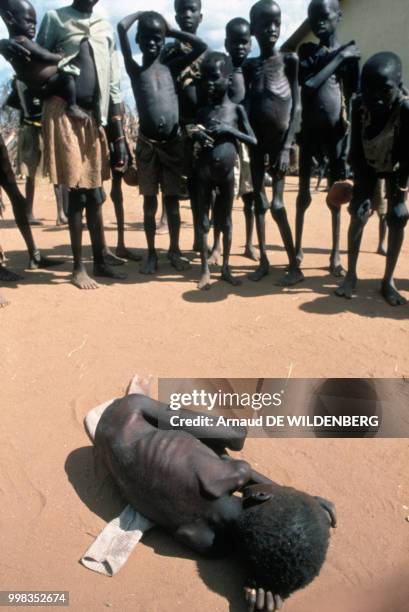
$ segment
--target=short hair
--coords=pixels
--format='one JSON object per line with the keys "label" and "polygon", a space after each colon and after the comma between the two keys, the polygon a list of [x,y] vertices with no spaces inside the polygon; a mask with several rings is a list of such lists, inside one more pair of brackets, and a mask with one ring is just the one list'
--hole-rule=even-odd
{"label": "short hair", "polygon": [[402,80],[402,62],[399,56],[393,52],[383,51],[384,52],[379,52],[370,57],[365,63],[362,69],[362,78],[364,78],[368,73],[379,72],[379,70],[386,71],[390,71],[395,73],[400,83]]}
{"label": "short hair", "polygon": [[284,600],[295,590],[305,587],[317,576],[325,560],[329,542],[330,521],[325,512],[316,500],[311,496],[288,487],[278,487],[270,500],[243,510],[237,522],[237,535],[241,552],[254,574],[259,586],[281,596]]}
{"label": "short hair", "polygon": [[[186,0],[174,0],[174,9],[177,14],[178,11],[178,6],[184,2]],[[202,4],[201,0],[196,0],[194,1],[198,3],[200,9],[202,8]]]}
{"label": "short hair", "polygon": [[249,22],[245,19],[240,17],[238,17],[231,19],[226,25],[226,35],[228,36],[235,27],[240,26],[244,26],[248,29],[250,30],[250,26]]}
{"label": "short hair", "polygon": [[230,76],[233,71],[233,64],[230,56],[224,53],[215,51],[213,52],[209,52],[205,57],[201,64],[201,71],[205,67],[217,63],[221,63],[223,67],[222,70],[224,76]]}
{"label": "short hair", "polygon": [[314,5],[322,4],[324,1],[328,1],[331,5],[332,4],[334,9],[336,10],[340,10],[340,7],[339,0],[311,0],[311,1],[308,7],[308,10]]}
{"label": "short hair", "polygon": [[281,11],[281,8],[275,0],[259,0],[250,8],[250,23],[253,23],[265,9],[270,7],[275,6]]}
{"label": "short hair", "polygon": [[163,16],[157,12],[153,11],[144,11],[141,15],[138,22],[138,33],[142,27],[147,29],[152,28],[153,21],[158,21],[161,25],[165,33],[166,31],[166,22]]}
{"label": "short hair", "polygon": [[0,0],[0,13],[3,13],[7,11],[14,13],[18,10],[26,6],[30,7],[31,9],[35,10],[32,4],[29,0]]}

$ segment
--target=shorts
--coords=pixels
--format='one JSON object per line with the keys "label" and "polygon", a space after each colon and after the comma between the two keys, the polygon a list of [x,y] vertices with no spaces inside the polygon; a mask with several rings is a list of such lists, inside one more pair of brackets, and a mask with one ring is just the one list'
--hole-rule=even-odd
{"label": "shorts", "polygon": [[163,195],[172,196],[179,196],[183,193],[182,182],[184,145],[182,137],[178,135],[170,141],[159,142],[148,139],[139,133],[136,148],[136,161],[138,172],[139,190],[141,195],[146,196],[156,196],[160,190]]}

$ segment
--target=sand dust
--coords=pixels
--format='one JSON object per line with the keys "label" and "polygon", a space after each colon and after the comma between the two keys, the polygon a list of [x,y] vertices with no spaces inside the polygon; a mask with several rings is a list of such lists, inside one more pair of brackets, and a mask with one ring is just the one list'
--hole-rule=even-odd
{"label": "sand dust", "polygon": [[[50,271],[25,272],[25,280],[0,289],[11,305],[0,311],[2,358],[1,364],[0,485],[1,589],[69,590],[72,610],[163,611],[243,611],[241,587],[243,578],[232,560],[202,561],[157,530],[148,535],[119,574],[111,580],[86,570],[77,562],[97,534],[121,508],[121,501],[109,480],[103,482],[94,472],[93,454],[81,422],[87,410],[107,399],[122,394],[134,372],[166,377],[409,377],[409,306],[394,309],[386,305],[377,292],[385,260],[376,254],[377,219],[372,217],[366,229],[359,266],[359,297],[347,302],[332,295],[337,283],[327,272],[330,225],[324,194],[316,194],[306,220],[304,283],[285,291],[273,285],[287,262],[276,229],[268,218],[269,257],[273,266],[270,276],[255,284],[245,278],[254,264],[241,256],[244,233],[243,213],[238,202],[234,212],[233,269],[244,281],[237,289],[219,281],[215,269],[210,292],[196,291],[200,260],[195,259],[189,273],[178,274],[165,260],[168,236],[159,236],[160,270],[152,279],[138,274],[138,264],[127,264],[127,281],[103,284],[98,291],[81,292],[69,283],[70,253],[67,228],[56,228],[52,190],[45,183],[37,192],[35,213],[46,220],[44,226],[33,230],[44,255],[65,257],[64,266]],[[340,523],[333,536],[326,566],[315,583],[290,598],[284,608],[288,612],[404,612],[409,611],[409,475],[409,440],[252,440],[248,441],[242,455],[273,479],[328,498],[336,502]],[[28,260],[8,206],[0,237],[11,268],[20,273]],[[127,246],[144,250],[141,201],[129,187],[126,191]],[[409,297],[409,255],[406,241],[397,270],[397,286]],[[113,208],[109,200],[104,206],[108,243],[114,247],[116,238]],[[189,249],[192,241],[189,209],[183,202],[182,248]],[[290,219],[294,220],[295,179],[289,179],[286,197]],[[344,210],[342,246],[345,250],[348,216]],[[90,254],[88,234],[84,233],[87,258]]]}

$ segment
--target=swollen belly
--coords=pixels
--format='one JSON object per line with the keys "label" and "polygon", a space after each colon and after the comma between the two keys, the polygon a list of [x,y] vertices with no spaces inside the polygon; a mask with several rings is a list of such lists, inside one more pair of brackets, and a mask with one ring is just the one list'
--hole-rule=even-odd
{"label": "swollen belly", "polygon": [[313,100],[308,99],[303,102],[303,124],[306,123],[314,130],[327,130],[338,126],[343,114],[342,97],[340,88],[338,84],[333,84],[329,83],[320,88]]}
{"label": "swollen belly", "polygon": [[143,135],[148,138],[161,141],[170,139],[176,135],[179,121],[179,116],[177,110],[177,105],[169,105],[158,106],[138,104],[139,117],[140,125],[140,129]]}
{"label": "swollen belly", "polygon": [[237,150],[235,144],[231,142],[223,142],[218,144],[212,149],[205,151],[203,162],[209,174],[209,178],[218,180],[219,179],[226,176],[233,171],[237,160]]}
{"label": "swollen belly", "polygon": [[257,139],[262,141],[274,139],[282,138],[288,130],[289,126],[291,110],[291,100],[283,100],[278,98],[272,99],[267,98],[259,101],[252,105],[249,114],[250,122],[256,134]]}

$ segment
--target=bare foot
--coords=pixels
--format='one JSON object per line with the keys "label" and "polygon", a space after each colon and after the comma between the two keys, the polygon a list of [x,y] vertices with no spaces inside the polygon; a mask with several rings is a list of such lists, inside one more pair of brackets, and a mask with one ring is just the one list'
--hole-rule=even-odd
{"label": "bare foot", "polygon": [[255,272],[248,274],[248,278],[253,281],[259,281],[265,276],[269,274],[269,263],[267,259],[261,259],[258,267],[255,271]]}
{"label": "bare foot", "polygon": [[254,261],[259,261],[259,257],[257,252],[255,248],[251,245],[246,245],[243,255],[245,257]]}
{"label": "bare foot", "polygon": [[398,306],[406,304],[407,300],[398,292],[393,281],[391,282],[383,281],[381,287],[381,293],[385,300],[392,306]]}
{"label": "bare foot", "polygon": [[190,268],[190,263],[188,259],[182,256],[183,255],[179,252],[180,253],[168,253],[168,258],[171,264],[177,271],[181,272],[186,270]]}
{"label": "bare foot", "polygon": [[241,285],[241,280],[240,280],[236,278],[232,275],[230,267],[226,265],[222,267],[221,276],[221,278],[230,284],[234,286],[238,286]]}
{"label": "bare foot", "polygon": [[168,224],[163,222],[161,219],[156,229],[156,234],[161,235],[163,235],[169,233],[169,231]]}
{"label": "bare foot", "polygon": [[7,306],[10,302],[0,294],[0,308],[3,308]]}
{"label": "bare foot", "polygon": [[87,272],[86,272],[85,268],[81,268],[81,269],[73,271],[72,278],[72,283],[80,289],[87,290],[99,289],[99,284],[95,280],[88,276]]}
{"label": "bare foot", "polygon": [[120,280],[124,280],[126,278],[126,274],[115,271],[113,267],[112,267],[106,263],[100,264],[95,264],[94,262],[94,267],[93,271],[95,276],[103,277],[108,278]]}
{"label": "bare foot", "polygon": [[127,395],[134,394],[140,394],[145,395],[149,397],[151,396],[151,389],[153,378],[151,375],[146,378],[141,378],[136,374],[131,380],[127,389]]}
{"label": "bare foot", "polygon": [[387,252],[385,248],[381,245],[380,245],[377,250],[377,254],[384,256],[388,255],[387,254]]}
{"label": "bare foot", "polygon": [[347,299],[351,299],[356,290],[357,279],[356,275],[349,274],[347,273],[346,277],[340,286],[335,290],[335,294],[340,297],[344,297]]}
{"label": "bare foot", "polygon": [[61,226],[66,225],[68,224],[68,220],[66,216],[62,214],[59,214],[56,220],[56,226]]}
{"label": "bare foot", "polygon": [[12,282],[17,281],[23,279],[23,276],[20,275],[11,271],[3,265],[0,265],[0,281],[8,282]]}
{"label": "bare foot", "polygon": [[337,278],[341,278],[346,276],[346,271],[343,267],[341,263],[339,261],[335,262],[336,261],[330,261],[330,263],[329,270],[332,275]]}
{"label": "bare foot", "polygon": [[221,251],[218,249],[213,249],[208,258],[208,264],[211,265],[220,265],[221,263]]}
{"label": "bare foot", "polygon": [[109,266],[120,266],[125,264],[126,262],[125,260],[113,254],[111,250],[107,248],[106,250],[105,248],[103,255],[105,265],[106,264]]}
{"label": "bare foot", "polygon": [[302,263],[304,256],[303,250],[301,249],[300,248],[296,255],[296,260],[299,265]]}
{"label": "bare foot", "polygon": [[122,259],[134,261],[140,261],[142,260],[142,256],[130,250],[125,247],[117,247],[115,252],[116,256],[117,256]]}
{"label": "bare foot", "polygon": [[153,274],[157,271],[158,267],[158,259],[156,253],[149,253],[144,263],[141,265],[140,269],[140,273],[148,275],[152,275]]}
{"label": "bare foot", "polygon": [[29,262],[28,269],[30,270],[41,269],[45,269],[56,266],[61,265],[65,262],[59,259],[50,259],[41,255],[39,251],[37,251],[29,258]]}
{"label": "bare foot", "polygon": [[208,270],[205,272],[203,272],[197,285],[198,289],[202,290],[206,290],[210,289],[210,273]]}
{"label": "bare foot", "polygon": [[73,105],[67,106],[66,112],[68,116],[72,118],[80,121],[84,123],[87,123],[90,119],[90,117],[84,112],[80,109],[80,107],[75,104]]}
{"label": "bare foot", "polygon": [[276,285],[283,287],[289,287],[301,282],[305,279],[304,275],[298,267],[294,269],[288,269],[283,277],[277,281]]}

